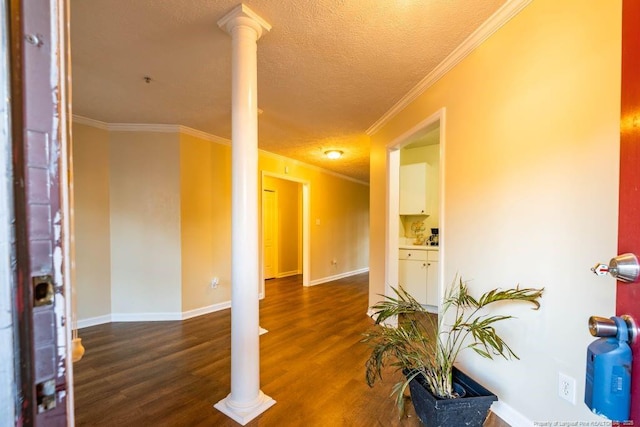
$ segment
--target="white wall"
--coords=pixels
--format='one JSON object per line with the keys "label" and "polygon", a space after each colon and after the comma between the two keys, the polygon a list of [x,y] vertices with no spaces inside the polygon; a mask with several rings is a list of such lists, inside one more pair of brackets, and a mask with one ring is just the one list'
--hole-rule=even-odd
{"label": "white wall", "polygon": [[[616,252],[620,93],[621,1],[593,0],[587,4],[580,0],[535,0],[393,119],[372,137],[371,188],[372,236],[370,301],[384,289],[384,268],[376,268],[384,258],[384,245],[372,238],[383,231],[386,170],[386,144],[441,108],[446,108],[445,159],[441,159],[445,172],[443,245],[445,284],[461,273],[475,294],[497,286],[546,287],[540,311],[519,307],[504,307],[504,312],[518,317],[498,329],[522,360],[517,361],[487,360],[468,353],[459,360],[463,368],[499,395],[500,401],[529,421],[601,420],[583,404],[586,348],[593,339],[586,328],[589,315],[611,316],[615,307],[615,286],[612,279],[596,277],[589,269],[597,261],[608,260]],[[558,372],[576,378],[576,401],[574,405],[558,397]]]}
{"label": "white wall", "polygon": [[117,321],[117,316],[135,313],[156,313],[156,318],[163,313],[181,313],[181,272],[179,136],[175,133],[133,132],[113,132],[110,136],[110,188],[112,311]]}

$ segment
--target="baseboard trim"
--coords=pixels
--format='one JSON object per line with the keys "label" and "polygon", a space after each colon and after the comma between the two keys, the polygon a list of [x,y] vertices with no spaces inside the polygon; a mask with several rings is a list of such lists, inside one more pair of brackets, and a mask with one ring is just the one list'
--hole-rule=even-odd
{"label": "baseboard trim", "polygon": [[185,320],[191,318],[207,314],[223,310],[231,307],[231,300],[195,309],[184,312],[182,314],[181,320]]}
{"label": "baseboard trim", "polygon": [[157,313],[112,313],[112,322],[142,322],[165,321],[177,321],[182,320],[182,314],[179,312],[159,312]]}
{"label": "baseboard trim", "polygon": [[[113,313],[109,315],[101,316],[80,320],[78,322],[78,329],[114,322],[138,322],[161,321],[169,321],[184,320],[203,315],[227,309],[231,307],[231,300],[179,313]],[[332,281],[363,273],[368,272],[369,267],[322,278],[311,281],[309,286],[313,286]],[[286,275],[294,275],[301,274],[297,271],[282,274],[277,277],[286,277]],[[260,299],[264,298],[264,294],[259,295]]]}
{"label": "baseboard trim", "polygon": [[335,275],[313,280],[309,282],[309,286],[313,286],[333,281],[348,277],[359,274],[364,273],[369,271],[368,267],[348,272],[342,273]]}
{"label": "baseboard trim", "polygon": [[114,322],[139,322],[162,321],[176,321],[183,320],[223,310],[231,307],[231,300],[179,313],[113,313],[108,315],[100,316],[84,319],[78,321],[78,329]]}
{"label": "baseboard trim", "polygon": [[300,270],[294,270],[292,271],[284,272],[276,274],[276,278],[283,278],[292,276],[302,274]]}
{"label": "baseboard trim", "polygon": [[109,323],[113,320],[111,314],[107,314],[109,315],[98,316],[80,320],[78,320],[77,324],[77,328],[80,329],[103,324]]}
{"label": "baseboard trim", "polygon": [[534,424],[532,420],[530,420],[507,404],[502,401],[498,400],[492,404],[490,410],[507,423],[512,427],[532,427]]}

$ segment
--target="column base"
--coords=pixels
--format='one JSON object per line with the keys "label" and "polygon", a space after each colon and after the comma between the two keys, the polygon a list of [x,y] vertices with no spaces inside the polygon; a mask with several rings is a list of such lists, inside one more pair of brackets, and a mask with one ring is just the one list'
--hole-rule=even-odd
{"label": "column base", "polygon": [[249,406],[241,406],[235,403],[230,399],[231,395],[229,395],[214,405],[215,408],[235,421],[242,425],[245,425],[259,415],[268,409],[277,402],[259,390],[259,395],[255,403],[254,403]]}

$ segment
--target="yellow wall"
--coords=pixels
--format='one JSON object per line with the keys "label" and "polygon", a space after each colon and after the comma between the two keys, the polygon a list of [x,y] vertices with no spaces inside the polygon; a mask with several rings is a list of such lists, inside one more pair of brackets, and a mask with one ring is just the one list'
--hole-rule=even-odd
{"label": "yellow wall", "polygon": [[[317,282],[342,274],[368,268],[369,250],[369,189],[366,185],[339,177],[286,158],[261,153],[259,160],[260,170],[283,175],[286,167],[290,177],[310,182],[310,239],[311,243],[310,282]],[[336,264],[331,264],[335,258]]]}
{"label": "yellow wall", "polygon": [[114,314],[149,313],[179,313],[181,309],[181,294],[180,290],[181,272],[179,138],[177,134],[152,132],[111,132],[110,137],[110,208],[111,230],[111,276],[112,310]]}
{"label": "yellow wall", "polygon": [[108,131],[80,124],[73,124],[74,143],[73,148],[74,167],[73,174],[73,191],[75,195],[74,217],[75,235],[75,276],[76,300],[81,302],[77,307],[77,318],[82,319],[109,316],[111,312],[111,280],[109,190],[109,136]]}
{"label": "yellow wall", "polygon": [[[595,276],[588,270],[596,261],[609,259],[616,251],[619,136],[621,1],[609,0],[535,0],[372,137],[371,170],[371,241],[370,302],[378,299],[374,294],[384,292],[384,245],[386,161],[386,144],[441,108],[446,107],[444,201],[442,248],[446,285],[460,272],[475,293],[497,286],[544,286],[546,290],[540,311],[518,308],[506,309],[519,318],[501,326],[499,330],[522,360],[518,361],[489,361],[468,353],[461,358],[462,367],[499,395],[500,400],[529,420],[598,420],[583,403],[586,346],[592,341],[586,326],[589,315],[613,315],[616,289],[612,280]],[[557,396],[558,371],[576,379],[576,405],[572,405]]]}
{"label": "yellow wall", "polygon": [[[181,254],[182,272],[182,312],[228,301],[230,300],[231,264],[231,148],[225,145],[217,144],[185,134],[180,134],[180,200],[181,220],[180,224],[182,248]],[[210,284],[212,277],[218,277],[220,283],[216,289],[211,288]]]}
{"label": "yellow wall", "polygon": [[[115,320],[178,318],[186,311],[188,315],[197,314],[212,306],[222,307],[230,300],[231,252],[231,147],[184,133],[137,131],[108,131],[74,123],[74,153],[78,153],[74,171],[76,175],[76,204],[79,210],[76,235],[78,307],[80,321],[112,314]],[[311,217],[310,282],[321,283],[337,276],[364,270],[368,267],[368,186],[286,158],[263,152],[259,155],[260,171],[284,175],[284,167],[289,166],[289,178],[309,184],[311,198]],[[280,255],[282,273],[301,268],[300,235],[295,235],[290,239],[296,247]],[[301,206],[301,184],[287,184],[285,202]],[[288,224],[299,220],[300,211],[283,219],[283,239],[288,240]],[[215,275],[220,281],[218,288],[212,290],[209,283]],[[95,271],[102,273],[96,279]]]}

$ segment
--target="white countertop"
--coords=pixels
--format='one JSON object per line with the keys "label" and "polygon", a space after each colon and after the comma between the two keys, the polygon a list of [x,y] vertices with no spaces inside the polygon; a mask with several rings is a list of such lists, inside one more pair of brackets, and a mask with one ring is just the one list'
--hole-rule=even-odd
{"label": "white countertop", "polygon": [[423,250],[438,251],[439,247],[438,246],[420,245],[401,245],[403,244],[399,245],[399,249]]}

